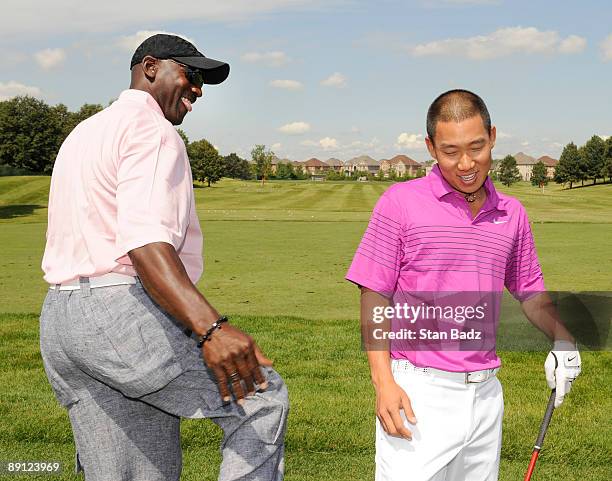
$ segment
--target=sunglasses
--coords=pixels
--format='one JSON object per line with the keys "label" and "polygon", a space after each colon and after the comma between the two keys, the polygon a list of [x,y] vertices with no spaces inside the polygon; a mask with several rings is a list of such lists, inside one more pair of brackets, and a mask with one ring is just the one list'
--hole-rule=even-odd
{"label": "sunglasses", "polygon": [[201,70],[195,69],[176,61],[172,59],[168,59],[180,66],[181,66],[184,72],[186,79],[193,85],[201,89],[204,83],[204,76]]}

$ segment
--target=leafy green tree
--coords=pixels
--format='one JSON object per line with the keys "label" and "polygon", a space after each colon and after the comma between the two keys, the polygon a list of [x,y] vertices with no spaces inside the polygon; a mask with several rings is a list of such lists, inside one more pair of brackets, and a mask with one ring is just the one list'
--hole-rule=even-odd
{"label": "leafy green tree", "polygon": [[605,141],[605,152],[604,163],[600,172],[601,178],[602,176],[605,182],[606,175],[610,181],[612,179],[612,136],[609,136]]}
{"label": "leafy green tree", "polygon": [[74,113],[73,118],[74,127],[83,121],[99,112],[105,108],[100,104],[85,104],[80,107],[79,111]]}
{"label": "leafy green tree", "polygon": [[186,148],[188,148],[189,144],[189,140],[187,135],[186,134],[182,129],[178,128],[177,127],[177,132],[183,141],[185,145]]}
{"label": "leafy green tree", "polygon": [[558,163],[555,169],[554,179],[556,183],[563,184],[569,184],[569,188],[572,189],[573,183],[579,181],[579,167],[580,157],[577,146],[572,142],[571,142],[565,146],[563,150]]}
{"label": "leafy green tree", "polygon": [[541,187],[546,186],[549,180],[547,174],[547,169],[543,162],[539,161],[533,166],[531,176],[531,184],[535,186]]}
{"label": "leafy green tree", "polygon": [[346,179],[346,177],[343,172],[331,169],[326,172],[326,180],[335,181],[347,180]]}
{"label": "leafy green tree", "polygon": [[421,167],[420,166],[417,170],[416,174],[416,178],[420,178],[425,176],[426,175],[426,171],[425,168]]}
{"label": "leafy green tree", "polygon": [[512,184],[521,180],[521,176],[517,166],[516,159],[512,155],[508,155],[503,158],[499,165],[498,175],[498,179],[506,186],[511,186]]}
{"label": "leafy green tree", "polygon": [[189,143],[187,150],[190,161],[194,179],[202,182],[206,181],[209,187],[214,183],[221,179],[223,174],[223,163],[216,149],[205,139]]}
{"label": "leafy green tree", "polygon": [[224,170],[224,176],[232,178],[236,178],[244,180],[252,179],[253,175],[251,171],[251,167],[246,159],[241,158],[235,153],[231,153],[223,158]]}
{"label": "leafy green tree", "polygon": [[288,162],[282,162],[277,164],[276,177],[278,179],[284,179],[286,180],[291,179],[295,179],[297,178],[292,164]]}
{"label": "leafy green tree", "polygon": [[44,102],[29,96],[18,96],[0,103],[0,164],[2,164],[36,173],[47,173],[51,172],[59,146],[63,140],[64,130],[57,120],[59,116]]}
{"label": "leafy green tree", "polygon": [[605,164],[606,152],[606,143],[599,135],[594,135],[584,144],[584,155],[586,163],[586,172],[587,178],[592,179],[594,184],[596,183],[596,179],[601,176],[601,171]]}
{"label": "leafy green tree", "polygon": [[581,183],[582,187],[584,185],[584,181],[589,178],[589,163],[588,153],[584,146],[580,146],[578,149],[578,161],[576,174],[578,179]]}
{"label": "leafy green tree", "polygon": [[257,144],[251,151],[252,159],[255,165],[257,175],[262,181],[262,187],[265,183],[265,180],[269,178],[272,168],[272,160],[274,156],[273,152],[265,149],[265,145],[261,144]]}

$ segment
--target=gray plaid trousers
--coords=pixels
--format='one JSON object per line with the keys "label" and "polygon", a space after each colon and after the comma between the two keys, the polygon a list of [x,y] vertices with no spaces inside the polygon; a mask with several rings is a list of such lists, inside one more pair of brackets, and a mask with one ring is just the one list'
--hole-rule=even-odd
{"label": "gray plaid trousers", "polygon": [[137,481],[178,480],[181,472],[180,418],[210,418],[224,430],[221,450],[223,458],[219,476],[219,481],[242,480],[274,481],[283,479],[284,461],[284,439],[288,410],[288,394],[284,382],[274,370],[267,368],[268,390],[247,398],[243,406],[223,404],[212,374],[205,365],[194,340],[185,335],[183,326],[160,309],[140,284],[90,288],[87,278],[81,278],[81,290],[66,291],[50,290],[44,302],[40,320],[40,345],[45,371],[57,399],[68,410],[77,452],[77,470],[83,469],[87,481]]}

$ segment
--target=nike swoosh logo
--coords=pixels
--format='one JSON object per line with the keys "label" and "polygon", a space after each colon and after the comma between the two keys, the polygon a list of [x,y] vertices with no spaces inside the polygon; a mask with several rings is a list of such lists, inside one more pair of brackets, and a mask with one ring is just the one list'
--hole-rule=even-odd
{"label": "nike swoosh logo", "polygon": [[501,224],[506,223],[509,221],[507,220],[502,221],[494,220],[493,223],[496,224]]}
{"label": "nike swoosh logo", "polygon": [[569,362],[573,361],[576,357],[577,356],[575,356],[571,358],[568,358],[567,361]]}

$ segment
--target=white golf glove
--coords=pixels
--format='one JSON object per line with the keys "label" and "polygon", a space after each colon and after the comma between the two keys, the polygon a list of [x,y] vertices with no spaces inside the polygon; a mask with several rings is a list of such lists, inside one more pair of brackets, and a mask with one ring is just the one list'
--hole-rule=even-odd
{"label": "white golf glove", "polygon": [[555,341],[553,348],[549,353],[544,364],[547,383],[550,389],[556,389],[555,408],[559,407],[562,403],[566,394],[570,392],[572,383],[581,372],[581,358],[576,346],[572,343],[568,341]]}

